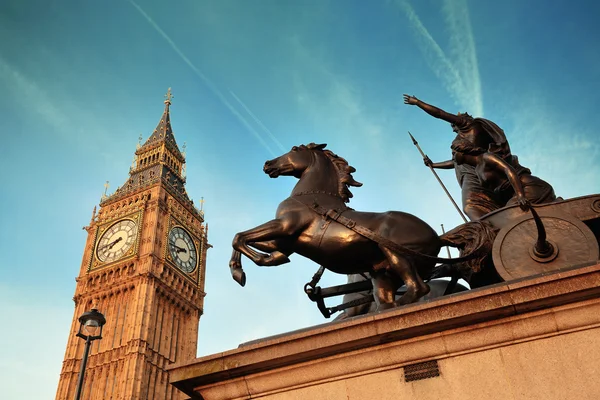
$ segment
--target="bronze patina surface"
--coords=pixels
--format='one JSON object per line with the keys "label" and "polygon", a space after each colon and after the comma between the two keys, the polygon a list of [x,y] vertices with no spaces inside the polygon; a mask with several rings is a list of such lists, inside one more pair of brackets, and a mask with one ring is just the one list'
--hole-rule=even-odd
{"label": "bronze patina surface", "polygon": [[425,164],[433,168],[448,169],[456,168],[457,178],[462,189],[463,209],[471,220],[477,220],[489,212],[508,205],[529,203],[536,204],[548,203],[557,200],[552,186],[541,179],[532,175],[530,170],[520,165],[517,156],[513,155],[503,130],[492,121],[482,118],[475,118],[467,113],[452,114],[422,101],[413,96],[404,95],[404,103],[411,105],[416,105],[430,115],[450,123],[456,136],[451,145],[453,159],[442,162],[434,163],[427,157],[424,158]]}
{"label": "bronze patina surface", "polygon": [[[344,159],[325,149],[325,145],[312,143],[308,145],[294,146],[290,152],[265,163],[263,171],[273,178],[280,176],[292,176],[299,179],[290,196],[279,205],[274,219],[248,231],[238,233],[233,240],[233,251],[230,266],[233,278],[243,286],[246,278],[241,266],[241,253],[260,266],[273,266],[287,263],[289,255],[294,252],[309,258],[331,271],[344,274],[369,273],[372,280],[374,295],[378,310],[414,302],[429,292],[431,288],[422,280],[431,278],[436,263],[441,262],[452,264],[469,260],[476,265],[490,253],[494,234],[493,229],[488,225],[478,221],[466,223],[440,237],[427,223],[408,213],[393,211],[382,213],[359,212],[345,206],[351,197],[350,186],[362,186],[351,177],[355,169]],[[441,246],[447,245],[463,249],[464,257],[453,259],[437,258]],[[399,299],[395,300],[395,293],[401,285],[406,285],[406,290]]]}
{"label": "bronze patina surface", "polygon": [[[599,258],[598,241],[600,234],[600,201],[596,195],[567,200],[557,198],[551,185],[530,173],[512,153],[503,130],[492,121],[463,114],[454,115],[406,94],[404,103],[418,106],[429,114],[450,123],[456,136],[451,145],[453,159],[439,163],[432,163],[411,135],[427,166],[432,168],[455,169],[462,191],[463,210],[472,221],[464,224],[440,236],[425,222],[413,215],[398,211],[378,213],[356,211],[346,206],[352,196],[349,188],[362,186],[351,176],[355,171],[345,159],[325,149],[326,145],[313,143],[293,147],[288,153],[266,162],[263,169],[270,177],[293,176],[299,180],[289,197],[279,204],[274,220],[235,235],[230,265],[232,276],[243,287],[246,279],[241,262],[242,253],[259,266],[275,266],[289,262],[289,254],[298,253],[321,265],[320,270],[305,287],[305,291],[325,317],[342,310],[341,318],[415,302],[432,291],[428,281],[436,288],[428,297],[449,294],[462,287],[456,283],[461,277],[473,288],[553,271],[573,265],[594,262]],[[317,287],[317,282],[325,269],[348,276],[347,284],[326,288]],[[437,255],[443,245],[458,248],[461,256],[455,258],[442,258]],[[332,307],[325,306],[325,298],[342,295],[344,299],[342,304]],[[450,284],[434,279],[451,277]],[[436,175],[455,207],[461,211]]]}

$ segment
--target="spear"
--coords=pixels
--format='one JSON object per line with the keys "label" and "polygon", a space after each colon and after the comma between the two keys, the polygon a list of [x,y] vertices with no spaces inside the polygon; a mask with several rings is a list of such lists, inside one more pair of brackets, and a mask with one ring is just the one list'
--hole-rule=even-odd
{"label": "spear", "polygon": [[[458,206],[449,192],[431,165],[427,165],[447,195],[458,212],[466,224],[468,222],[465,216]],[[414,145],[415,145],[420,153],[425,160],[427,157],[420,147],[417,141],[409,131],[408,133],[412,140]]]}
{"label": "spear", "polygon": [[[449,246],[446,246],[446,249],[448,254],[448,258],[452,258],[451,255],[449,248]],[[443,223],[442,225],[441,223],[441,229],[443,234],[445,234],[446,233],[444,227]]]}

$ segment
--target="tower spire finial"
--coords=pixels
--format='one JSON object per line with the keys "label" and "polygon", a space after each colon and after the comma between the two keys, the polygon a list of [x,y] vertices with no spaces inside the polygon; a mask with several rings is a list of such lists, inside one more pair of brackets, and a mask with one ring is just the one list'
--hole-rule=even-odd
{"label": "tower spire finial", "polygon": [[167,105],[171,105],[171,100],[173,97],[171,92],[171,88],[169,87],[167,92],[165,96],[165,101],[163,102]]}
{"label": "tower spire finial", "polygon": [[106,181],[106,183],[104,185],[105,190],[104,191],[103,195],[101,197],[102,200],[106,199],[108,197],[107,192],[107,191],[109,187],[109,181]]}

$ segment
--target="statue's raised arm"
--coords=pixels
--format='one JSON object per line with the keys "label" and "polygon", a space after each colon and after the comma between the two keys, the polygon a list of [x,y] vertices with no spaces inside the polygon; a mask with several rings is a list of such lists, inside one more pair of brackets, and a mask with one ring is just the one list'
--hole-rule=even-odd
{"label": "statue's raised arm", "polygon": [[[476,220],[501,207],[513,204],[518,204],[526,208],[525,200],[533,204],[552,202],[556,199],[553,189],[548,183],[532,175],[530,170],[519,164],[517,157],[513,156],[504,132],[496,123],[484,118],[471,116],[467,113],[452,114],[424,102],[413,96],[404,94],[404,104],[416,105],[430,115],[450,123],[456,136],[451,145],[453,160],[436,163],[424,158],[425,165],[438,169],[449,169],[453,165],[462,191],[463,209],[471,220]],[[472,161],[456,162],[462,158],[469,160],[470,156],[476,156]]]}
{"label": "statue's raised arm", "polygon": [[439,108],[432,105],[426,103],[413,96],[408,95],[404,93],[404,103],[410,105],[415,105],[422,109],[430,115],[436,118],[441,119],[454,125],[459,125],[461,122],[461,116],[455,114],[451,114]]}

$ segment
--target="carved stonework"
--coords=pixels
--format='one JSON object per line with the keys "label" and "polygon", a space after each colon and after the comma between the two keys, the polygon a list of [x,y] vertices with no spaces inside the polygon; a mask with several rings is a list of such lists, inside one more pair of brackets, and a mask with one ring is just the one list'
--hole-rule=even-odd
{"label": "carved stonework", "polygon": [[128,259],[135,258],[138,254],[140,243],[140,235],[142,231],[141,222],[143,213],[140,211],[130,214],[113,214],[117,219],[105,223],[97,228],[95,232],[93,250],[90,255],[89,260],[89,271],[100,268],[104,268],[114,262],[107,262],[100,259],[98,253],[102,248],[102,238],[105,233],[114,226],[121,221],[132,221],[135,225],[135,238],[132,244],[125,254],[115,261],[120,263]]}
{"label": "carved stonework", "polygon": [[[91,347],[82,398],[144,399],[157,398],[154,393],[162,399],[183,399],[178,391],[168,384],[167,366],[175,363],[195,358],[199,317],[203,314],[204,282],[207,242],[203,217],[186,194],[181,173],[185,160],[177,146],[170,126],[169,101],[157,130],[136,152],[136,164],[131,168],[129,180],[113,194],[104,198],[86,229],[88,235],[74,297],[75,307],[74,316],[56,397],[56,399],[73,399],[84,343],[74,335],[79,326],[77,319],[83,312],[95,307],[105,315],[107,322],[104,328],[102,340],[95,341]],[[189,273],[182,271],[168,250],[169,232],[175,226],[190,234],[198,262]]]}

